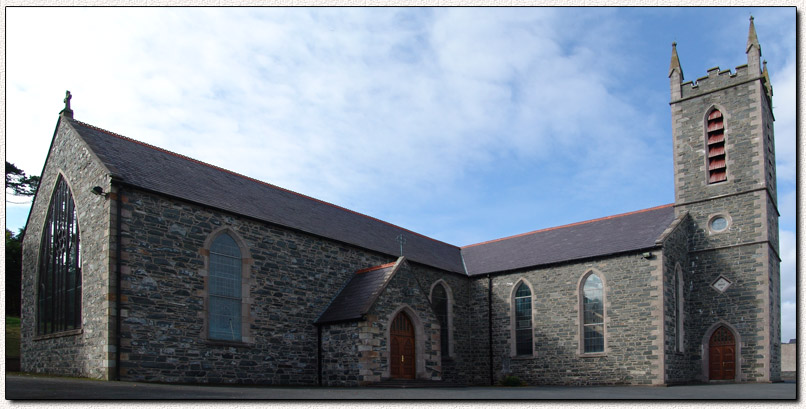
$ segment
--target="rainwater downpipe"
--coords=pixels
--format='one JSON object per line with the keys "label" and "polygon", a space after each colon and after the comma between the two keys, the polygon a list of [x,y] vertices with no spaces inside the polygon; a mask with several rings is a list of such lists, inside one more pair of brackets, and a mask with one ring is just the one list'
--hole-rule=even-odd
{"label": "rainwater downpipe", "polygon": [[322,333],[321,324],[315,324],[317,331],[317,382],[318,386],[322,386]]}
{"label": "rainwater downpipe", "polygon": [[491,275],[487,274],[488,284],[488,333],[489,355],[489,375],[490,385],[494,387],[493,353],[493,344],[492,325],[493,321],[492,316],[492,280]]}

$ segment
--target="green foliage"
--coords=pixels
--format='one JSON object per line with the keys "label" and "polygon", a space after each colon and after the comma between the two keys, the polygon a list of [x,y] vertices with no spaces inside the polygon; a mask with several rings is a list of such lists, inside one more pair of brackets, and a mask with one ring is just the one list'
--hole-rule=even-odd
{"label": "green foliage", "polygon": [[6,161],[6,173],[5,171],[6,188],[11,189],[14,195],[19,196],[34,196],[37,190],[40,180],[40,176],[27,176],[24,171],[18,168],[13,164]]}
{"label": "green foliage", "polygon": [[519,377],[512,375],[508,375],[503,378],[500,382],[502,386],[526,386],[526,383],[522,381]]}
{"label": "green foliage", "polygon": [[13,358],[19,358],[20,354],[20,319],[16,317],[6,316],[5,337],[6,352],[5,353],[6,357]]}
{"label": "green foliage", "polygon": [[17,236],[7,229],[5,230],[6,246],[5,264],[6,268],[5,274],[6,296],[6,314],[16,316],[20,316],[21,295],[22,255],[22,229]]}

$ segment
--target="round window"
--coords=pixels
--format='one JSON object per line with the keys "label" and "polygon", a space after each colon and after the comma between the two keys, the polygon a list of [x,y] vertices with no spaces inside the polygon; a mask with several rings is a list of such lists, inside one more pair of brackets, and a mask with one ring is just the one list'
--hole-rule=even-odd
{"label": "round window", "polygon": [[712,231],[719,232],[726,230],[728,226],[728,220],[723,216],[717,216],[712,218],[710,222],[710,227]]}

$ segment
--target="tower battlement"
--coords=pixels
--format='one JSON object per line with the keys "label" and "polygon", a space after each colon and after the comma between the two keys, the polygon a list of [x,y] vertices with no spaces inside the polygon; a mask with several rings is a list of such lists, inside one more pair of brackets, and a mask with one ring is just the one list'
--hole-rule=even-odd
{"label": "tower battlement", "polygon": [[741,83],[758,79],[763,77],[762,72],[752,73],[748,68],[748,64],[744,64],[736,67],[733,72],[729,69],[721,70],[718,66],[707,70],[707,75],[696,79],[695,81],[687,81],[680,84],[681,94],[681,98],[688,98],[698,96],[710,92],[728,87],[734,86]]}

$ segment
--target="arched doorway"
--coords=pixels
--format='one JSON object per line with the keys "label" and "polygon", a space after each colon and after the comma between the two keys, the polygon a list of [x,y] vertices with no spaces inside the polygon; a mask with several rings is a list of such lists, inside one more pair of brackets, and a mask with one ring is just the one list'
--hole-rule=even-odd
{"label": "arched doorway", "polygon": [[734,380],[736,372],[735,364],[736,360],[736,347],[735,339],[732,332],[726,326],[721,326],[713,332],[709,341],[709,380]]}
{"label": "arched doorway", "polygon": [[416,357],[415,352],[415,331],[411,321],[405,312],[401,311],[395,318],[392,323],[390,330],[391,360],[391,378],[406,379],[415,379],[415,361]]}

